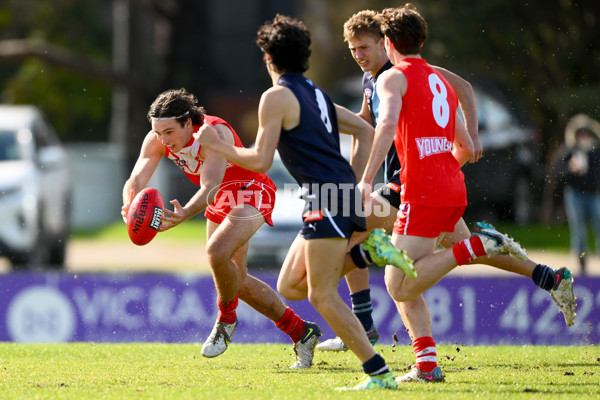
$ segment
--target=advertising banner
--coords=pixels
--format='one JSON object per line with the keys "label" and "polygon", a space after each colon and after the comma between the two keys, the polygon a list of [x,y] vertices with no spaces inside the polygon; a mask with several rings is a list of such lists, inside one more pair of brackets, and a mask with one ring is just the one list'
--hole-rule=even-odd
{"label": "advertising banner", "polygon": [[[163,342],[184,343],[203,342],[211,331],[217,314],[215,288],[211,277],[202,275],[142,274],[121,275],[107,274],[14,273],[0,276],[0,340],[20,342],[65,342],[82,341],[105,342]],[[578,304],[575,325],[567,327],[549,293],[536,287],[530,279],[517,277],[491,277],[479,278],[454,276],[445,278],[424,294],[430,309],[434,337],[437,343],[484,345],[489,344],[542,344],[563,345],[600,343],[600,278],[576,278],[574,288]],[[390,344],[397,340],[400,345],[410,341],[393,302],[387,293],[381,271],[371,271],[371,292],[374,309],[373,316],[381,338],[379,343]],[[289,342],[289,338],[277,329],[272,322],[240,301],[238,309],[239,324],[233,342]],[[319,323],[325,340],[336,335],[309,303],[309,301],[287,302],[303,319]],[[256,274],[272,287],[276,287],[277,273]],[[350,305],[347,285],[341,279],[339,293]]]}

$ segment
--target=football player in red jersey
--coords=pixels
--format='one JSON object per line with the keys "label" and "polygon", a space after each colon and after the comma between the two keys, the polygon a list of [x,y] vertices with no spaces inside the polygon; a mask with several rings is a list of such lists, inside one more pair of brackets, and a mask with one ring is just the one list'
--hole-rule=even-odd
{"label": "football player in red jersey", "polygon": [[124,185],[122,215],[125,220],[133,197],[145,187],[163,157],[169,157],[193,183],[200,186],[195,195],[183,206],[176,200],[171,200],[174,210],[166,209],[160,231],[171,229],[203,210],[207,219],[207,240],[206,250],[217,292],[218,317],[213,329],[202,348],[202,356],[215,357],[225,352],[238,323],[236,311],[239,298],[270,319],[293,340],[297,357],[291,368],[309,368],[313,363],[314,346],[305,346],[306,335],[318,337],[320,330],[316,324],[302,320],[293,310],[285,305],[274,289],[247,272],[246,257],[249,238],[266,222],[272,226],[271,215],[275,199],[275,185],[267,175],[247,170],[227,160],[218,154],[200,145],[192,136],[205,124],[215,128],[221,139],[237,147],[243,147],[239,137],[227,122],[217,117],[207,115],[202,107],[198,107],[196,97],[184,89],[163,91],[153,102],[147,116],[153,129],[146,135],[137,161],[129,178]]}
{"label": "football player in red jersey", "polygon": [[[400,167],[395,147],[391,146],[383,164],[385,185],[371,194],[371,201],[367,204],[373,210],[383,210],[387,212],[366,212],[368,230],[364,232],[355,232],[350,239],[349,250],[352,262],[358,267],[344,275],[350,291],[353,310],[361,322],[372,344],[380,338],[371,315],[373,309],[370,295],[369,276],[369,268],[363,268],[363,264],[368,263],[362,244],[373,228],[381,228],[391,231],[400,203]],[[378,12],[371,10],[364,10],[355,14],[344,23],[344,38],[355,61],[364,73],[362,81],[364,96],[359,116],[376,127],[380,102],[375,87],[376,80],[385,71],[393,66],[387,56],[379,23],[376,19]],[[477,109],[472,88],[468,82],[451,72],[439,67],[433,67],[441,73],[456,90],[461,109],[465,118],[468,131],[475,145],[475,156],[469,161],[476,162],[481,156],[481,146],[478,139],[477,120]],[[427,306],[422,296],[412,301],[398,304],[406,310],[400,313],[404,316],[414,315],[419,318],[428,313]],[[325,351],[345,351],[348,347],[337,337],[320,343],[316,348]],[[409,332],[414,333],[413,329],[407,325]]]}
{"label": "football player in red jersey", "polygon": [[[439,236],[447,232],[453,232],[466,206],[466,191],[460,166],[474,156],[473,144],[460,118],[456,113],[457,104],[456,94],[444,77],[425,62],[419,54],[427,35],[427,25],[411,3],[399,8],[384,10],[377,18],[380,22],[387,54],[394,67],[379,76],[376,88],[380,99],[379,116],[372,152],[359,186],[366,201],[370,200],[372,181],[385,156],[386,150],[394,141],[401,166],[401,204],[394,227],[393,243],[404,250],[416,261],[418,279],[407,279],[401,271],[390,269],[386,270],[386,284],[402,315],[402,303],[414,300],[456,266],[468,263],[480,257],[509,253],[517,258],[526,259],[526,254],[513,240],[486,224],[478,223],[475,234],[446,250],[433,254]],[[443,381],[444,377],[437,363],[435,343],[431,336],[412,337],[418,364],[407,375],[397,378],[398,382],[420,381],[429,382]],[[565,295],[571,294],[571,301],[565,298],[564,303],[572,303],[572,281],[566,270],[561,276]],[[418,319],[410,318],[411,337],[420,329],[419,320],[430,326],[429,316]],[[552,269],[541,265],[542,274]]]}
{"label": "football player in red jersey", "polygon": [[[379,107],[379,100],[375,87],[376,80],[385,71],[394,65],[389,61],[384,45],[384,37],[375,11],[363,10],[353,15],[344,25],[344,37],[355,60],[363,71],[363,88],[364,94],[362,108],[358,115],[376,126]],[[506,255],[478,258],[477,263],[487,264],[500,269],[530,277],[536,286],[548,291],[562,313],[568,327],[573,325],[575,306],[571,279],[561,279],[570,273],[566,268],[554,270],[548,266],[529,260],[519,260]],[[385,185],[371,194],[371,206],[390,211],[388,215],[376,215],[376,213],[367,213],[368,231],[353,234],[349,246],[353,262],[357,265],[367,262],[362,255],[359,245],[365,238],[371,228],[381,228],[391,230],[401,203],[400,194],[401,185],[399,177],[400,169],[395,146],[391,146],[384,163]],[[353,309],[363,324],[364,329],[373,344],[379,337],[371,316],[372,309],[367,268],[358,268],[345,275],[350,290]],[[482,155],[482,148],[478,136],[477,112],[473,91],[470,84],[456,75],[442,68],[431,66],[445,77],[456,91],[467,129],[474,144],[475,154],[468,162],[477,162]],[[421,337],[432,336],[430,320],[422,317],[430,314],[422,295],[412,300],[397,303],[401,316],[412,341],[418,344]],[[453,233],[442,233],[439,238],[441,247],[447,248],[472,235],[462,217],[456,225]],[[336,337],[320,343],[316,349],[331,351],[344,351],[348,349],[340,338]],[[423,372],[430,372],[426,363],[416,363]],[[423,382],[431,382],[425,378]],[[415,350],[420,351],[416,345]]]}

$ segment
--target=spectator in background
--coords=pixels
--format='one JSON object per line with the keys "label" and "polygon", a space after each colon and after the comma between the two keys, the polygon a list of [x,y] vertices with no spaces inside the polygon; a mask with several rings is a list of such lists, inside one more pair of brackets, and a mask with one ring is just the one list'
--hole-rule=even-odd
{"label": "spectator in background", "polygon": [[586,274],[586,261],[588,249],[588,223],[592,226],[595,239],[595,251],[600,252],[600,123],[585,114],[578,114],[571,118],[567,124],[565,132],[565,143],[558,151],[553,163],[555,176],[558,182],[563,185],[564,204],[570,231],[570,242],[571,250],[578,258],[582,275]]}

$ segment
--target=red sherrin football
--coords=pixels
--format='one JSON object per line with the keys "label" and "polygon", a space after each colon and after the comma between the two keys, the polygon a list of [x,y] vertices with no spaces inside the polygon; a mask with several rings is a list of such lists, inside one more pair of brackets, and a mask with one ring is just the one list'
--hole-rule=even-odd
{"label": "red sherrin football", "polygon": [[129,236],[132,242],[137,245],[144,245],[150,242],[156,235],[160,226],[164,203],[160,192],[155,188],[145,188],[136,195],[129,208],[127,220],[127,228]]}

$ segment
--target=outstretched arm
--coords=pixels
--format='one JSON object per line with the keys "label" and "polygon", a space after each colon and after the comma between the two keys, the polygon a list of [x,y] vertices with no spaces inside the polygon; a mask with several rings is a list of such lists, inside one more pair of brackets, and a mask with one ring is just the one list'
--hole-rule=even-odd
{"label": "outstretched arm", "polygon": [[146,136],[143,142],[138,159],[135,164],[130,176],[125,183],[122,190],[123,204],[121,211],[122,218],[126,223],[129,207],[136,194],[140,192],[145,187],[152,176],[165,152],[164,147],[151,131]]}
{"label": "outstretched arm", "polygon": [[218,153],[225,158],[246,169],[263,173],[268,171],[271,165],[282,128],[286,122],[286,114],[294,101],[299,111],[299,107],[295,97],[289,89],[281,86],[276,86],[263,93],[259,106],[259,126],[254,148],[236,147],[221,140],[212,126],[203,125],[194,136],[202,145]]}
{"label": "outstretched arm", "polygon": [[457,95],[460,106],[465,119],[464,124],[473,144],[474,150],[474,155],[468,160],[471,164],[477,162],[482,156],[482,147],[479,140],[478,129],[478,114],[476,101],[472,86],[469,82],[457,75],[443,68],[432,66],[440,73],[441,73],[454,89]]}

